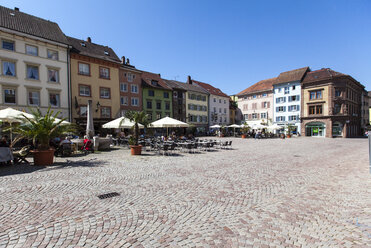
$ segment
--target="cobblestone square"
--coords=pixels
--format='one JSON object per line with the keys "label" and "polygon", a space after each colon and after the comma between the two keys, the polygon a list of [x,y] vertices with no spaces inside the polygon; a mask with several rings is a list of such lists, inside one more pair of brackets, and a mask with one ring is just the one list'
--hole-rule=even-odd
{"label": "cobblestone square", "polygon": [[[371,247],[371,176],[368,165],[368,139],[327,139],[303,138],[260,140],[231,138],[233,145],[231,150],[202,151],[195,154],[181,153],[171,156],[156,155],[152,152],[144,152],[144,156],[131,156],[126,148],[71,158],[57,158],[55,165],[46,168],[24,165],[0,167],[0,247]],[[99,200],[98,195],[115,192],[121,195]]]}

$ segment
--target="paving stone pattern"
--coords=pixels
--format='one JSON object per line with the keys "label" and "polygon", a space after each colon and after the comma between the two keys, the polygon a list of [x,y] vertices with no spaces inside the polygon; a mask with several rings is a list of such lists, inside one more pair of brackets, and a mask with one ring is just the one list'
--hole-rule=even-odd
{"label": "paving stone pattern", "polygon": [[[302,137],[282,140],[251,140],[233,139],[233,149],[170,156],[154,155],[147,153],[143,156],[130,156],[127,148],[75,158],[58,158],[55,165],[45,168],[33,166],[1,166],[0,174],[0,247],[371,247],[371,175],[368,168],[368,139],[323,139]],[[115,192],[121,195],[99,200],[98,195]]]}

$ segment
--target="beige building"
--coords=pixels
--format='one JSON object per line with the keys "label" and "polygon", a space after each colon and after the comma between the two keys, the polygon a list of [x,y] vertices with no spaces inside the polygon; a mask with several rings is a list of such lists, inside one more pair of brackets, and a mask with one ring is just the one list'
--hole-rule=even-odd
{"label": "beige building", "polygon": [[[53,110],[62,112],[60,117],[69,118],[69,102],[68,53],[68,43],[66,38],[56,23],[39,18],[20,12],[17,8],[13,10],[0,6],[0,43],[1,41],[0,56],[1,67],[0,74],[0,108],[12,107],[20,110],[24,110],[28,111],[29,108],[40,108],[44,114],[50,106]],[[37,29],[26,28],[31,26],[37,26]]]}
{"label": "beige building", "polygon": [[88,100],[92,100],[93,110],[93,117],[95,130],[99,130],[102,124],[120,116],[120,98],[119,69],[121,62],[115,53],[111,48],[93,43],[89,37],[86,41],[77,39],[71,37],[67,37],[70,45],[72,46],[71,55],[71,80],[72,114],[72,120],[82,126],[86,125],[86,117]]}

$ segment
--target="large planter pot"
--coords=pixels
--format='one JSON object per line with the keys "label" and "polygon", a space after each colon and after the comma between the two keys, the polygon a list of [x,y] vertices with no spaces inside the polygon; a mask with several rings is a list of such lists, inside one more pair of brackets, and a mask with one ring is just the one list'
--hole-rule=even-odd
{"label": "large planter pot", "polygon": [[142,146],[141,145],[135,146],[137,145],[132,145],[130,146],[131,150],[131,155],[141,155]]}
{"label": "large planter pot", "polygon": [[289,134],[286,135],[287,138],[291,138],[291,135]]}
{"label": "large planter pot", "polygon": [[246,134],[242,134],[241,137],[242,138],[244,139],[248,136]]}
{"label": "large planter pot", "polygon": [[34,159],[34,165],[46,166],[51,165],[53,164],[54,156],[54,149],[51,149],[47,150],[34,150],[32,151]]}

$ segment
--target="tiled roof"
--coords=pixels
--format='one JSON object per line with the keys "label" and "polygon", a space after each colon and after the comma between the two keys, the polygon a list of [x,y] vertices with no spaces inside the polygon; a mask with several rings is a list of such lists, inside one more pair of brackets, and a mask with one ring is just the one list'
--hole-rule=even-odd
{"label": "tiled roof", "polygon": [[337,76],[345,76],[345,74],[338,72],[335,71],[329,68],[321,68],[323,69],[312,71],[307,73],[302,82],[305,83],[306,83],[314,81],[319,81],[323,80],[330,79]]}
{"label": "tiled roof", "polygon": [[288,82],[301,81],[305,75],[306,72],[310,70],[309,67],[304,67],[302,68],[301,68],[293,70],[280,73],[275,83],[274,84],[286,83]]}
{"label": "tiled roof", "polygon": [[278,77],[275,77],[273,78],[262,80],[258,82],[246,89],[237,94],[237,96],[242,96],[248,94],[260,92],[272,90],[273,88],[273,84],[276,82],[277,78]]}
{"label": "tiled roof", "polygon": [[68,44],[67,40],[65,36],[59,27],[57,23],[53,22],[21,12],[18,10],[14,10],[1,6],[0,7],[0,27],[6,28],[12,30],[42,38],[53,41],[65,44]]}
{"label": "tiled roof", "polygon": [[110,47],[100,45],[71,37],[67,37],[69,44],[73,47],[72,52],[78,53],[78,54],[96,58],[113,62],[117,63],[121,63],[121,61],[115,53]]}
{"label": "tiled roof", "polygon": [[209,94],[206,90],[199,86],[195,84],[190,84],[173,80],[164,80],[167,85],[172,88],[175,89],[182,89],[188,91],[192,91],[201,93],[205,94]]}
{"label": "tiled roof", "polygon": [[223,92],[218,88],[216,88],[209,84],[197,81],[192,79],[192,82],[198,85],[207,91],[209,94],[216,95],[223,97],[228,97],[229,99],[229,96]]}
{"label": "tiled roof", "polygon": [[[170,88],[163,80],[160,75],[160,74],[151,73],[151,72],[142,71],[142,86],[145,87],[157,88],[160,89],[171,90],[171,86]],[[153,79],[155,81],[157,81],[157,86],[153,85],[152,83]]]}

